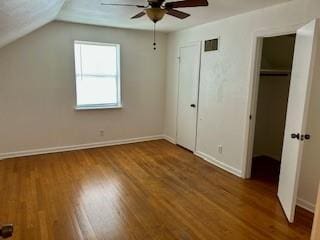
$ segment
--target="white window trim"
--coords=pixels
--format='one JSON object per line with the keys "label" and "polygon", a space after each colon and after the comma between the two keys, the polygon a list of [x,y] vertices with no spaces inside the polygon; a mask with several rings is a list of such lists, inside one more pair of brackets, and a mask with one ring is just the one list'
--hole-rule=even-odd
{"label": "white window trim", "polygon": [[92,104],[88,105],[82,105],[75,107],[75,110],[91,110],[108,109],[118,109],[123,108],[122,104],[106,105],[108,104],[95,105]]}
{"label": "white window trim", "polygon": [[[117,74],[118,72],[117,79],[117,91],[118,89],[117,96],[118,104],[95,104],[81,105],[77,105],[77,85],[76,87],[77,81],[77,76],[75,75],[75,100],[76,103],[74,109],[77,110],[89,110],[110,109],[120,109],[123,107],[122,102],[121,78],[120,57],[120,44],[109,43],[95,42],[86,41],[74,40],[74,45],[77,44],[97,45],[100,46],[111,46],[116,47],[117,51]],[[75,69],[74,70],[75,74],[77,74],[76,73]],[[75,63],[74,62],[74,66],[75,68]],[[75,62],[75,58],[74,56],[74,60]]]}

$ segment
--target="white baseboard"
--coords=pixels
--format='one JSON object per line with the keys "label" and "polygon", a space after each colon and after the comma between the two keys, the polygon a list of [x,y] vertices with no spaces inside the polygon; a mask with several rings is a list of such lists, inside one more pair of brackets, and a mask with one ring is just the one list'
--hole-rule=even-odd
{"label": "white baseboard", "polygon": [[27,156],[38,155],[42,154],[53,153],[69,151],[94,148],[110,146],[117,145],[141,142],[155,140],[164,139],[164,135],[153,135],[155,136],[150,136],[135,138],[119,140],[115,140],[100,142],[91,143],[75,145],[68,146],[64,146],[45,148],[29,150],[13,152],[5,153],[0,153],[0,160],[11,158]]}
{"label": "white baseboard", "polygon": [[296,205],[310,212],[314,213],[315,211],[315,204],[309,202],[300,198],[297,199],[297,203]]}
{"label": "white baseboard", "polygon": [[164,139],[172,143],[172,144],[176,144],[176,140],[174,138],[170,137],[167,135],[163,135],[163,139]]}
{"label": "white baseboard", "polygon": [[207,154],[203,153],[199,151],[196,151],[194,154],[198,156],[208,162],[230,173],[239,177],[242,177],[242,171],[235,168],[227,164],[220,161],[219,161],[213,157]]}
{"label": "white baseboard", "polygon": [[[0,160],[12,158],[28,156],[44,154],[62,152],[94,148],[110,146],[117,145],[141,142],[155,140],[164,139],[176,145],[176,140],[166,135],[155,135],[153,136],[149,136],[136,138],[117,140],[112,140],[108,141],[91,143],[75,145],[45,148],[28,150],[12,152],[4,153],[0,153]],[[210,156],[204,153],[200,152],[195,152],[194,154],[202,158],[210,163],[223,169],[237,176],[241,177],[241,171],[221,162]]]}

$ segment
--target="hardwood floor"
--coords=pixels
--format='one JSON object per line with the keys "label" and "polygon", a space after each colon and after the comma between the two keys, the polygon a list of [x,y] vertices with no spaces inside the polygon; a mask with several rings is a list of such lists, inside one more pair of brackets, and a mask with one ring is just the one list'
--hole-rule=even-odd
{"label": "hardwood floor", "polygon": [[169,240],[173,239],[186,240],[196,239],[221,240],[232,240],[309,239],[312,225],[312,215],[301,209],[297,210],[296,223],[291,225],[286,221],[276,197],[274,187],[269,184],[254,180],[243,180],[227,173],[207,163],[189,152],[163,140],[142,143],[27,157],[0,161],[0,223],[13,223],[15,227],[14,239],[50,239],[67,240],[96,239],[125,240],[129,239],[144,240]]}

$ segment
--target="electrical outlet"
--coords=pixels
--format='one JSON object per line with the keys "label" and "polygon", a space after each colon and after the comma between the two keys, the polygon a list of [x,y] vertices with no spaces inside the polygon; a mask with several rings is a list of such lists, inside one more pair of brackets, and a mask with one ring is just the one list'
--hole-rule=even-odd
{"label": "electrical outlet", "polygon": [[101,137],[104,136],[104,132],[105,134],[104,130],[100,130],[99,132]]}
{"label": "electrical outlet", "polygon": [[219,145],[218,147],[218,151],[221,155],[223,153],[223,149],[222,145]]}

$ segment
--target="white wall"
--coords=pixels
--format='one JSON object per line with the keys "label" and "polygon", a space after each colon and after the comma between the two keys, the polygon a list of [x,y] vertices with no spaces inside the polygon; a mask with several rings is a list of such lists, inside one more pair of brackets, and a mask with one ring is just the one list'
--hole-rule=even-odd
{"label": "white wall", "polygon": [[[250,107],[250,78],[252,58],[254,49],[253,45],[254,35],[259,31],[280,30],[297,24],[302,25],[320,14],[320,0],[293,0],[291,2],[210,23],[182,31],[170,34],[168,40],[166,98],[165,134],[175,140],[176,126],[175,122],[176,116],[178,77],[178,63],[177,59],[179,46],[187,42],[205,40],[214,37],[220,37],[220,52],[202,53],[202,61],[200,91],[198,136],[197,152],[209,158],[235,174],[242,175],[246,158],[246,140]],[[304,159],[303,165],[311,166],[302,168],[300,189],[299,198],[312,205],[316,198],[316,187],[320,178],[320,168],[311,167],[319,162],[315,152]],[[223,154],[218,153],[219,144],[223,145]],[[309,151],[318,151],[315,147],[310,147]],[[306,180],[306,175],[313,176],[311,180]]]}
{"label": "white wall", "polygon": [[254,142],[253,156],[267,156],[280,161],[282,153],[283,139],[285,127],[287,108],[288,96],[290,84],[290,76],[260,76],[259,86],[258,103],[257,109]]}
{"label": "white wall", "polygon": [[[166,42],[167,36],[163,34],[158,34],[158,51],[154,51],[152,46],[153,38],[152,32],[98,27],[60,22],[53,22],[17,41],[0,49],[0,143],[0,155],[12,152],[63,146],[83,144],[113,140],[118,140],[162,134],[163,130]],[[123,108],[119,109],[80,111],[75,111],[75,85],[73,47],[73,40],[84,40],[102,42],[121,43],[121,65]],[[100,136],[100,130],[105,130],[105,136]]]}

